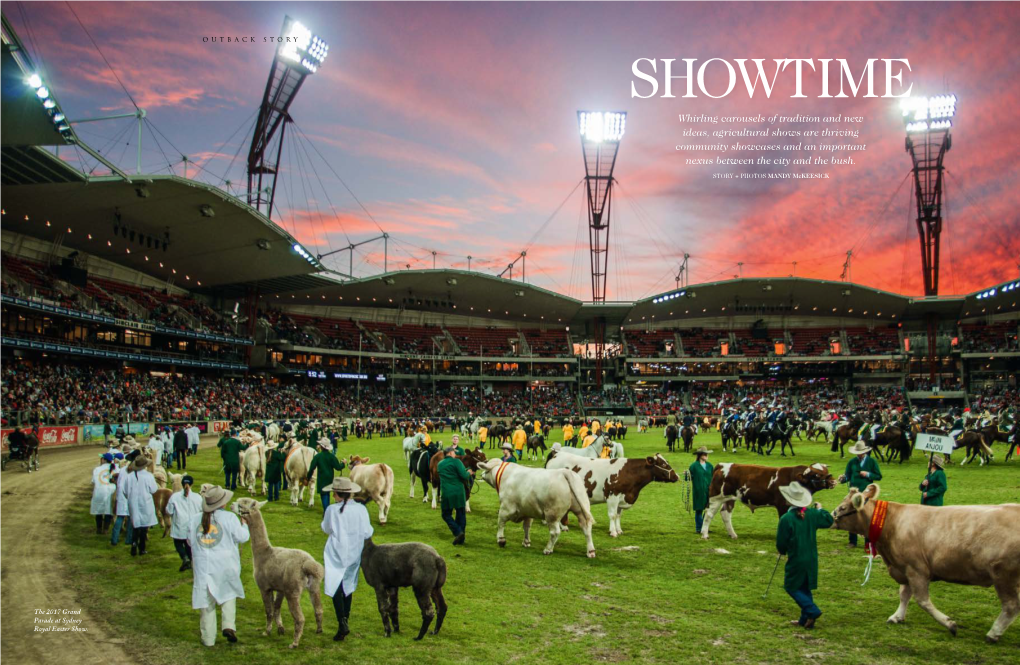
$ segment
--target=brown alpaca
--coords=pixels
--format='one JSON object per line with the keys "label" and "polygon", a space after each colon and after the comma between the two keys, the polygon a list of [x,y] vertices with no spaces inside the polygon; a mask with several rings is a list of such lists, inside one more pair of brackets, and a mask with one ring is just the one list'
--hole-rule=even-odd
{"label": "brown alpaca", "polygon": [[325,572],[323,566],[307,553],[301,550],[275,547],[271,545],[260,509],[266,502],[259,502],[249,498],[242,498],[233,503],[233,509],[250,528],[254,578],[260,590],[266,613],[267,623],[264,635],[270,635],[274,622],[280,635],[284,633],[281,614],[282,601],[286,597],[294,622],[294,641],[288,646],[293,649],[298,646],[303,631],[305,620],[300,601],[303,591],[307,588],[314,610],[318,633],[322,633],[322,616],[321,589]]}

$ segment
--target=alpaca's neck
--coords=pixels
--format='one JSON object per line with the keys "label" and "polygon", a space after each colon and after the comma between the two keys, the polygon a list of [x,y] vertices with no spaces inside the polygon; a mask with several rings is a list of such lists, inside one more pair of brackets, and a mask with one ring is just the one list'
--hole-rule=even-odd
{"label": "alpaca's neck", "polygon": [[250,540],[252,547],[253,557],[258,558],[262,555],[267,554],[272,548],[264,521],[260,513],[252,511],[248,514],[247,521],[249,526]]}

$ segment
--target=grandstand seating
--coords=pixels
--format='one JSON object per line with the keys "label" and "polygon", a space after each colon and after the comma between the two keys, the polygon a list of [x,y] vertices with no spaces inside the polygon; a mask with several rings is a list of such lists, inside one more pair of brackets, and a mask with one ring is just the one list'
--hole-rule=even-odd
{"label": "grandstand seating", "polygon": [[671,330],[654,330],[650,331],[626,330],[624,334],[627,341],[629,355],[641,357],[664,357],[671,354],[666,354],[666,343],[675,341],[675,332]]}
{"label": "grandstand seating", "polygon": [[567,335],[565,331],[557,330],[528,329],[523,331],[525,337],[531,350],[532,354],[545,357],[571,355],[571,350],[568,345]]}
{"label": "grandstand seating", "polygon": [[839,338],[839,331],[828,328],[791,328],[790,332],[792,340],[792,345],[789,353],[797,355],[817,356],[830,354],[830,338]]}
{"label": "grandstand seating", "polygon": [[706,357],[720,354],[720,339],[725,340],[729,337],[728,331],[720,330],[691,329],[680,332],[685,356],[694,357]]}
{"label": "grandstand seating", "polygon": [[509,328],[473,328],[451,327],[447,329],[454,338],[464,355],[493,357],[513,355],[514,348],[509,340],[517,338],[517,331]]}
{"label": "grandstand seating", "polygon": [[1018,350],[1018,322],[1002,321],[986,325],[982,324],[966,324],[960,326],[962,349],[967,352],[1014,351]]}
{"label": "grandstand seating", "polygon": [[899,352],[899,335],[896,327],[885,327],[871,329],[860,327],[846,329],[846,335],[850,354],[857,355],[893,354]]}

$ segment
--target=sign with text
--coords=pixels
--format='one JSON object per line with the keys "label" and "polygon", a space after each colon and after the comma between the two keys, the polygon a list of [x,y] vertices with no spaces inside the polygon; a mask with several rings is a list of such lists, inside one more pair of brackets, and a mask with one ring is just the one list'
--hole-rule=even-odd
{"label": "sign with text", "polygon": [[219,433],[229,431],[230,425],[230,421],[213,421],[210,423],[212,432]]}
{"label": "sign with text", "polygon": [[930,453],[952,454],[954,448],[954,444],[953,440],[950,436],[930,434],[918,434],[915,443],[915,449]]}

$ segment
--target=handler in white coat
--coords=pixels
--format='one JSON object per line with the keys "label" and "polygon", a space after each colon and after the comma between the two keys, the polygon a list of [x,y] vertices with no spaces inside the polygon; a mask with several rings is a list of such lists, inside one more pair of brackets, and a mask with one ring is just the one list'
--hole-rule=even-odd
{"label": "handler in white coat", "polygon": [[148,450],[147,454],[158,464],[162,464],[164,449],[164,444],[157,434],[154,432],[150,435],[147,447]]}
{"label": "handler in white coat", "polygon": [[117,469],[113,454],[104,452],[100,464],[93,470],[92,477],[93,490],[90,508],[90,513],[95,517],[97,534],[104,534],[111,524],[113,517],[113,511],[112,500],[117,488],[113,477]]}
{"label": "handler in white coat", "polygon": [[373,535],[373,530],[366,507],[352,500],[352,495],[360,491],[360,486],[344,477],[337,477],[329,488],[334,494],[334,503],[326,509],[321,526],[322,530],[328,537],[324,552],[325,573],[324,588],[326,595],[331,597],[339,625],[334,641],[341,641],[350,631],[348,623],[350,614],[352,597],[357,585],[364,541]]}
{"label": "handler in white coat", "polygon": [[175,493],[170,497],[165,510],[171,521],[171,529],[170,534],[173,540],[175,548],[182,561],[179,572],[190,569],[192,564],[192,553],[188,540],[188,528],[195,516],[202,516],[204,499],[198,494],[192,491],[193,477],[187,474],[181,479],[182,490]]}
{"label": "handler in white coat", "polygon": [[111,536],[111,545],[118,545],[122,527],[125,531],[125,544],[129,545],[133,544],[133,531],[130,521],[130,513],[128,497],[131,485],[135,479],[134,474],[131,470],[131,461],[121,467],[117,475],[116,492],[116,515]]}
{"label": "handler in white coat", "polygon": [[214,646],[216,637],[216,605],[221,607],[222,633],[230,642],[237,642],[235,621],[236,599],[245,597],[240,575],[241,570],[239,546],[248,541],[250,536],[248,526],[242,524],[235,513],[223,509],[233,496],[233,492],[218,486],[203,487],[204,502],[202,514],[194,516],[189,523],[187,538],[192,551],[193,560],[193,583],[192,608],[201,610],[200,622],[202,643],[206,646]]}
{"label": "handler in white coat", "polygon": [[128,494],[128,502],[133,530],[133,539],[131,552],[132,556],[139,554],[143,555],[147,554],[147,537],[148,529],[158,523],[155,510],[153,495],[159,488],[152,473],[147,470],[149,460],[140,454],[132,463],[131,467],[134,472],[134,479],[131,483]]}

